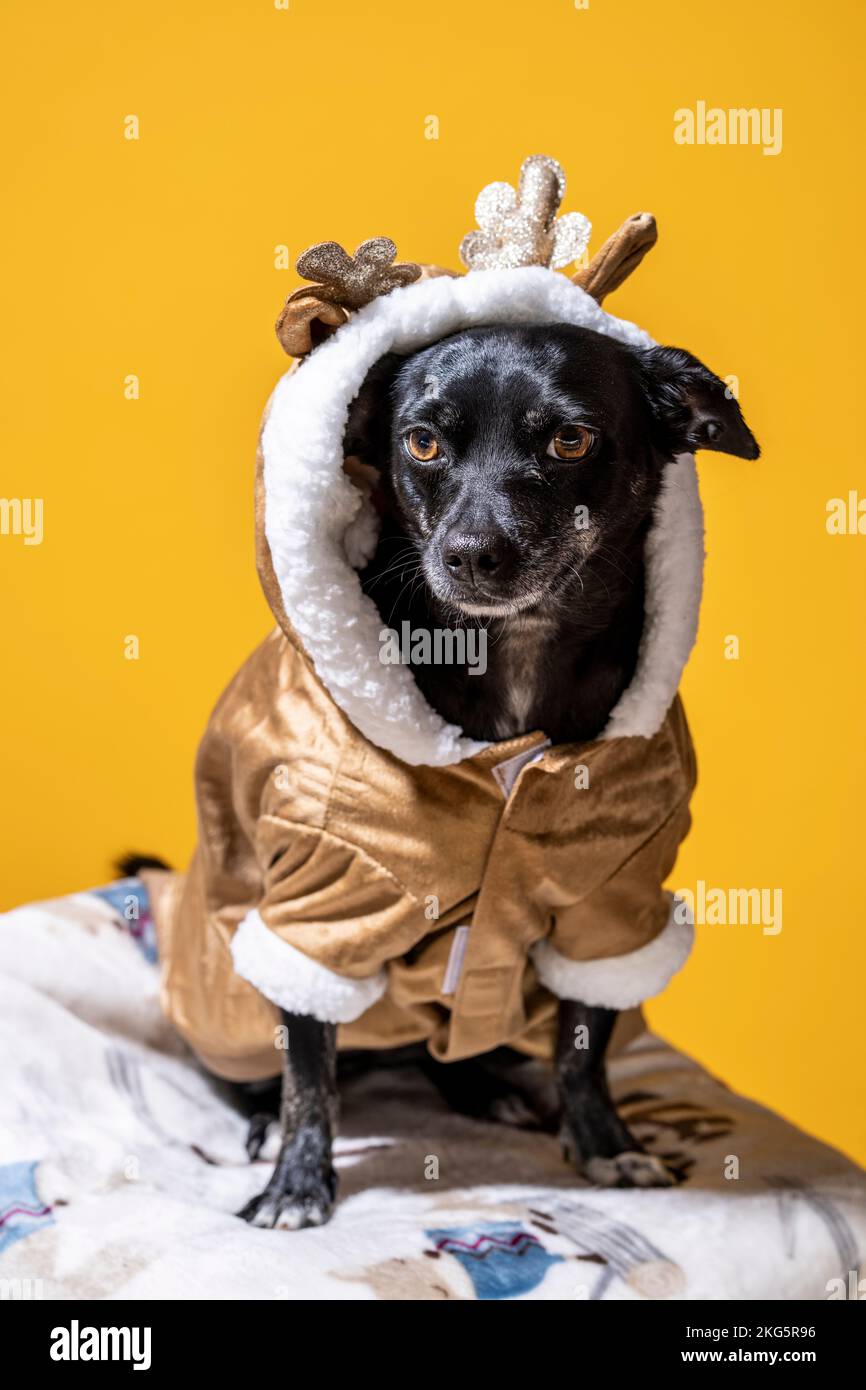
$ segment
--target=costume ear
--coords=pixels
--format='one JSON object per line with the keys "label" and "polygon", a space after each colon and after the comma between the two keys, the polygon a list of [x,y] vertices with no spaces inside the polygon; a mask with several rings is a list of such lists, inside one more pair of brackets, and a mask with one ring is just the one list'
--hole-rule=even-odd
{"label": "costume ear", "polygon": [[737,401],[723,382],[690,353],[677,348],[655,347],[639,353],[645,390],[658,425],[664,447],[675,453],[705,449],[717,451],[748,459],[756,459],[760,452],[759,445],[745,423]]}

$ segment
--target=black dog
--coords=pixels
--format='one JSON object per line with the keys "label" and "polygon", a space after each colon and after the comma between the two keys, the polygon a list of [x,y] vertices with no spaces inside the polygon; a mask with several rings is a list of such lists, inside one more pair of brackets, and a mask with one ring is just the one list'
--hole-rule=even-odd
{"label": "black dog", "polygon": [[[379,546],[362,582],[388,625],[409,621],[414,629],[484,625],[489,633],[487,669],[483,676],[456,665],[417,665],[413,674],[432,707],[474,739],[494,741],[541,729],[557,744],[596,738],[635,670],[644,617],[644,544],[666,465],[678,454],[704,448],[756,459],[759,449],[725,385],[691,355],[673,348],[634,350],[582,327],[477,328],[460,333],[406,359],[384,358],[369,376],[352,410],[345,449],[378,471],[378,501],[384,520]],[[281,1152],[270,1184],[241,1214],[257,1225],[311,1225],[327,1219],[334,1199],[331,1138],[336,1102],[335,1027],[312,1019],[285,1015],[294,1045],[284,1055]],[[556,1069],[564,1140],[579,1170],[600,1184],[665,1185],[675,1180],[663,1164],[645,1153],[618,1116],[607,1089],[604,1058],[616,1011],[562,1000]],[[501,1084],[472,1097],[481,1069],[470,1061],[438,1067],[461,1108],[484,1114],[486,1101],[501,1102]],[[588,1024],[590,1047],[578,1051],[571,1043],[578,1025]],[[254,1120],[251,1145],[260,1148],[262,1121]],[[574,524],[579,507],[589,522]]]}

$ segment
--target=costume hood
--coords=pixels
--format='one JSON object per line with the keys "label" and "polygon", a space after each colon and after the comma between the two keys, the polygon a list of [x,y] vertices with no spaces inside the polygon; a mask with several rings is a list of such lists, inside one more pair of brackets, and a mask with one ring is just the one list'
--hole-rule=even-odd
{"label": "costume hood", "polygon": [[[362,589],[357,573],[374,553],[377,530],[376,512],[343,468],[343,439],[349,408],[372,366],[387,353],[408,354],[462,329],[483,325],[568,323],[592,329],[633,347],[651,347],[654,341],[634,324],[610,315],[581,287],[549,268],[532,266],[512,269],[473,270],[462,278],[442,275],[398,288],[366,305],[311,354],[299,370],[287,371],[273,394],[261,438],[261,479],[257,512],[259,568],[266,595],[282,628],[303,646],[326,690],[366,739],[411,764],[449,765],[474,754],[481,746],[434,712],[417,686],[411,667],[379,662],[382,616]],[[667,467],[646,547],[646,618],[636,673],[612,711],[602,737],[652,736],[659,728],[674,697],[697,632],[702,582],[703,525],[694,458],[685,454]]]}

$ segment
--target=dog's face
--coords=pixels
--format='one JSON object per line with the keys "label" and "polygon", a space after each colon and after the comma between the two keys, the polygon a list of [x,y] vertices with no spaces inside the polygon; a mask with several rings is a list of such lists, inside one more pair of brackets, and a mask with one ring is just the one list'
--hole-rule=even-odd
{"label": "dog's face", "polygon": [[415,545],[429,590],[443,605],[471,615],[505,615],[551,603],[577,581],[594,552],[617,553],[645,522],[655,502],[665,465],[678,453],[704,447],[754,459],[759,449],[726,387],[693,357],[674,349],[632,350],[588,329],[566,326],[469,329],[404,359],[389,359],[370,375],[347,433],[347,443],[382,469],[407,538]]}

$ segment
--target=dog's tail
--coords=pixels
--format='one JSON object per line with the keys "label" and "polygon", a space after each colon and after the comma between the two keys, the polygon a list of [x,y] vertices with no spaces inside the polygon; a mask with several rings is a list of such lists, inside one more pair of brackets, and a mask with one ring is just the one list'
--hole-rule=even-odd
{"label": "dog's tail", "polygon": [[114,862],[113,866],[119,877],[124,878],[137,877],[143,869],[152,869],[170,871],[171,867],[168,863],[159,857],[135,852],[131,852],[121,856]]}

